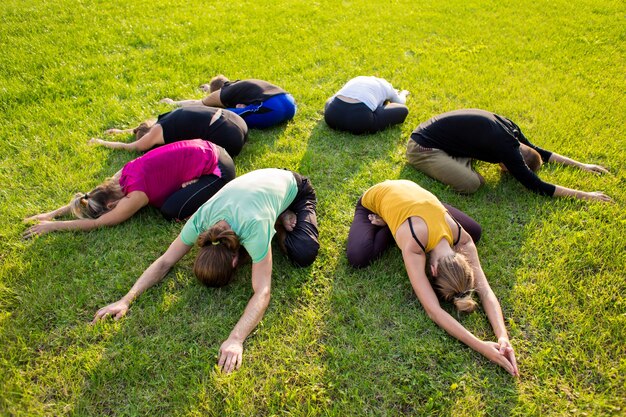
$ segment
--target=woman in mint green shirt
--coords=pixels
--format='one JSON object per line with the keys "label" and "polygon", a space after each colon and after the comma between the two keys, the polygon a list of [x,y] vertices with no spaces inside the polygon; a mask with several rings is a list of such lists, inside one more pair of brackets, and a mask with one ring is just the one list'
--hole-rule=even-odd
{"label": "woman in mint green shirt", "polygon": [[319,249],[315,192],[308,179],[295,172],[278,169],[261,169],[246,174],[231,181],[202,206],[186,223],[180,234],[163,255],[151,264],[122,299],[97,311],[94,322],[108,316],[118,319],[126,314],[132,301],[147,289],[161,281],[174,264],[185,255],[197,241],[200,248],[194,266],[194,273],[203,284],[214,287],[226,285],[231,279],[238,264],[241,246],[252,258],[252,285],[254,292],[242,316],[220,349],[218,364],[226,373],[239,368],[242,360],[243,342],[260,321],[269,303],[271,283],[272,260],[271,241],[278,228],[280,246],[297,266],[309,266],[315,259]]}

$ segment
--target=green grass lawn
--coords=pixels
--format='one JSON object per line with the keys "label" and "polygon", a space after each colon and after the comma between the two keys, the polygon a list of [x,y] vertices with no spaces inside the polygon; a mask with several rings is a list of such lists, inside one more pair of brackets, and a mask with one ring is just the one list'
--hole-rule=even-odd
{"label": "green grass lawn", "polygon": [[[626,5],[620,0],[530,1],[453,0],[449,1],[235,1],[228,3],[195,0],[147,1],[5,0],[0,6],[0,315],[0,416],[131,416],[243,416],[548,415],[623,415],[626,411],[626,191],[626,137]],[[322,252],[313,267],[297,270],[282,255],[275,255],[272,300],[262,322],[246,341],[242,370],[226,376],[215,367],[218,348],[239,318],[251,294],[249,265],[240,270],[234,283],[220,290],[208,290],[196,282],[192,274],[193,253],[182,260],[163,283],[139,297],[124,320],[90,326],[95,310],[122,297],[145,268],[162,253],[179,232],[182,224],[164,222],[157,210],[148,208],[118,227],[86,233],[58,233],[23,242],[24,217],[66,204],[75,191],[87,191],[137,155],[88,146],[86,141],[112,127],[128,127],[170,109],[158,100],[203,97],[197,86],[218,72],[236,78],[260,78],[275,82],[296,96],[299,113],[287,125],[253,133],[236,162],[238,175],[262,167],[287,167],[309,176],[317,189]],[[501,302],[522,375],[514,378],[444,332],[428,318],[413,293],[397,248],[366,270],[353,270],[345,259],[345,245],[356,199],[370,185],[390,178],[412,179],[480,221],[485,229],[478,249],[486,275]],[[477,164],[488,183],[475,196],[461,196],[409,167],[404,158],[405,143],[416,125],[436,114],[465,107],[485,108],[513,119],[534,143],[582,161],[606,165],[612,174],[597,177],[571,167],[545,166],[539,175],[549,182],[589,191],[602,190],[614,198],[615,205],[534,196],[492,164]],[[376,74],[409,91],[409,116],[405,124],[371,136],[357,137],[329,130],[320,114],[325,100],[353,76]],[[483,311],[459,317],[461,323],[480,338],[495,340]]]}

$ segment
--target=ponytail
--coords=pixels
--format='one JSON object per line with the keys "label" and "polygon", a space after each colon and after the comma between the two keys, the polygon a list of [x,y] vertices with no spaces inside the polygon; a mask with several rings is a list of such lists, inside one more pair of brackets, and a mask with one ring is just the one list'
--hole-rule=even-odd
{"label": "ponytail", "polygon": [[469,313],[476,309],[477,303],[473,300],[472,295],[474,291],[475,283],[473,272],[464,255],[455,252],[455,254],[441,258],[437,264],[438,275],[434,279],[434,284],[435,288],[445,300],[452,301],[458,311]]}
{"label": "ponytail", "polygon": [[220,287],[229,283],[233,277],[235,268],[233,265],[233,260],[240,248],[240,242],[234,231],[227,226],[222,225],[219,223],[214,225],[198,237],[197,242],[200,248],[193,267],[194,273],[200,282],[209,287]]}

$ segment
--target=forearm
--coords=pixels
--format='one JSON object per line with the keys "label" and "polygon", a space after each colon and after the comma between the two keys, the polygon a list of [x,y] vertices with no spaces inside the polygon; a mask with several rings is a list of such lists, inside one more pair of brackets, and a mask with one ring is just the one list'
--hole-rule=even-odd
{"label": "forearm", "polygon": [[229,335],[229,339],[236,340],[241,344],[250,333],[251,333],[261,320],[269,304],[270,296],[269,292],[264,293],[255,293],[248,303],[243,314]]}
{"label": "forearm", "polygon": [[499,301],[491,289],[490,289],[485,293],[480,293],[481,302],[492,327],[495,335],[498,340],[504,338],[508,339],[508,333],[505,325],[504,318]]}
{"label": "forearm", "polygon": [[134,300],[146,290],[160,282],[172,267],[169,265],[160,257],[147,268],[124,297],[121,298],[130,305]]}
{"label": "forearm", "polygon": [[50,212],[46,213],[50,218],[54,218],[65,215],[70,213],[71,209],[69,204],[64,206]]}
{"label": "forearm", "polygon": [[567,157],[560,155],[556,153],[552,153],[552,154],[547,162],[551,162],[558,163],[566,165],[575,166],[580,168],[584,167],[582,163]]}
{"label": "forearm", "polygon": [[579,190],[572,189],[556,185],[555,191],[552,197],[573,197],[579,199],[593,199],[589,195],[589,193]]}
{"label": "forearm", "polygon": [[49,231],[65,231],[76,230],[87,231],[95,229],[101,226],[97,220],[98,219],[79,219],[77,220],[61,221],[51,222],[52,228],[53,229]]}
{"label": "forearm", "polygon": [[447,332],[451,336],[475,350],[481,353],[482,341],[475,336],[465,328],[449,314],[444,309],[438,309],[438,310],[429,314],[429,316],[436,324]]}
{"label": "forearm", "polygon": [[189,99],[191,100],[187,100],[173,101],[173,104],[178,107],[182,107],[195,106],[203,105],[203,101],[201,100],[197,100]]}
{"label": "forearm", "polygon": [[94,142],[111,149],[113,149],[134,150],[134,143],[129,143],[113,141],[107,141],[100,139],[94,139]]}

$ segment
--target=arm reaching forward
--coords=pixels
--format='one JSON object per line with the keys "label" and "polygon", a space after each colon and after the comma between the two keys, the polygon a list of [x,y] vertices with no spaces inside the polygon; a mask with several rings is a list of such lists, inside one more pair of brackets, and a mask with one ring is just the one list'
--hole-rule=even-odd
{"label": "arm reaching forward", "polygon": [[459,251],[465,255],[469,264],[473,271],[475,280],[476,290],[478,293],[483,307],[498,340],[498,347],[501,353],[510,363],[514,370],[513,376],[519,376],[519,372],[516,361],[515,354],[509,339],[504,320],[500,304],[495,294],[491,288],[481,267],[477,251],[472,239],[466,231],[462,229],[462,234],[458,246]]}
{"label": "arm reaching forward", "polygon": [[269,304],[271,287],[272,258],[271,247],[265,258],[259,262],[252,265],[252,285],[254,294],[247,304],[243,314],[231,332],[227,340],[223,342],[220,348],[218,361],[218,365],[224,372],[228,373],[239,368],[242,362],[243,342],[261,320]]}
{"label": "arm reaching forward", "polygon": [[57,215],[69,213],[69,205],[44,215],[34,216],[25,220],[39,220],[39,223],[27,229],[23,234],[23,238],[27,239],[38,235],[42,235],[53,231],[72,230],[79,230],[86,231],[105,226],[112,226],[121,223],[134,215],[139,209],[148,204],[148,198],[146,194],[140,191],[135,191],[130,193],[125,197],[121,199],[113,209],[96,219],[80,219],[64,221],[54,221],[40,220],[41,216]]}
{"label": "arm reaching forward", "polygon": [[566,165],[575,166],[585,171],[597,174],[610,173],[604,166],[593,164],[586,164],[558,154],[553,152],[548,161],[562,164]]}
{"label": "arm reaching forward", "polygon": [[99,309],[95,315],[92,324],[108,316],[113,316],[116,320],[124,316],[127,312],[132,302],[142,293],[162,280],[170,269],[190,250],[191,246],[186,245],[178,236],[174,242],[169,247],[166,252],[148,267],[135,283],[126,295],[116,302]]}
{"label": "arm reaching forward", "polygon": [[476,337],[464,327],[441,307],[434,291],[425,273],[425,265],[426,259],[424,254],[413,252],[409,249],[404,249],[402,253],[406,268],[413,288],[418,298],[429,317],[449,334],[464,343],[490,360],[502,367],[513,376],[517,375],[517,368],[513,364],[505,355],[500,352],[500,346],[498,343],[482,341]]}

